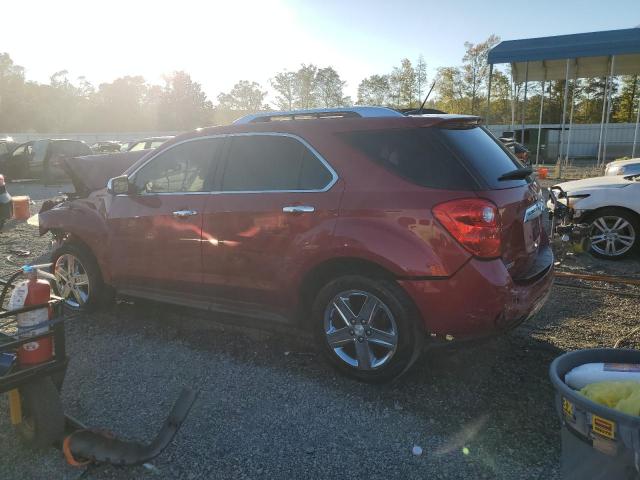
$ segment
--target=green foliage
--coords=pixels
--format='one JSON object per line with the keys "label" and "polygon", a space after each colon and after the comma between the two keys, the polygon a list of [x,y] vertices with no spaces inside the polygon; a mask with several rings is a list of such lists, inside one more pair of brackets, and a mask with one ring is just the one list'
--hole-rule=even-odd
{"label": "green foliage", "polygon": [[236,83],[230,93],[222,93],[218,95],[219,108],[228,110],[245,112],[252,111],[254,112],[263,109],[268,109],[268,105],[264,105],[264,100],[268,92],[261,90],[260,85],[256,82],[251,82],[243,80]]}
{"label": "green foliage", "polygon": [[[125,76],[95,87],[82,76],[72,80],[66,70],[55,72],[46,85],[26,80],[23,67],[14,64],[8,53],[0,53],[0,132],[48,132],[182,130],[218,123],[227,123],[244,114],[270,108],[265,102],[268,94],[257,81],[239,80],[229,92],[219,93],[215,108],[200,86],[184,71],[175,72],[165,78],[165,85],[149,84],[142,76]],[[426,106],[450,113],[486,114],[489,67],[487,63],[488,52],[500,39],[492,35],[479,44],[465,42],[465,53],[459,65],[441,67],[437,71],[434,91]],[[285,110],[349,106],[353,100],[344,94],[346,83],[332,66],[319,67],[310,63],[301,65],[297,70],[277,72],[270,80],[276,108]],[[423,55],[419,55],[415,63],[405,57],[387,73],[374,74],[362,79],[358,86],[356,104],[388,106],[396,109],[418,108],[431,87],[427,83],[427,65]],[[511,84],[509,70],[503,71],[497,68],[493,71],[490,120],[492,124],[520,124],[524,95],[523,84]],[[576,79],[569,82],[569,100],[574,104],[573,123],[597,123],[601,120],[605,85],[605,78]],[[640,81],[637,76],[614,77],[612,88],[611,122],[634,122],[640,97]],[[543,123],[561,123],[565,81],[545,82]],[[530,82],[527,89],[526,123],[537,123],[540,114],[541,82]]]}

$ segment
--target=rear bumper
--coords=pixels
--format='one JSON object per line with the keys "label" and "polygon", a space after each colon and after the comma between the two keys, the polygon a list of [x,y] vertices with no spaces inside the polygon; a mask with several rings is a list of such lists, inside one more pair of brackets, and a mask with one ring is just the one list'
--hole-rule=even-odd
{"label": "rear bumper", "polygon": [[459,340],[488,336],[512,329],[536,313],[544,304],[549,294],[554,277],[553,258],[549,251],[549,264],[530,280],[525,283],[515,283],[501,260],[483,261],[471,258],[454,276],[445,279],[425,280],[400,280],[400,284],[414,301],[421,315],[427,332],[440,336],[450,335]]}

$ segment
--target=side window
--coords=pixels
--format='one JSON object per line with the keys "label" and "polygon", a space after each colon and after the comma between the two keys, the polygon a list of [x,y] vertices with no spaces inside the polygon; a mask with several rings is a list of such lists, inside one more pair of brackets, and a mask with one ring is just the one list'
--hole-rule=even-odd
{"label": "side window", "polygon": [[308,148],[299,141],[291,137],[275,135],[251,135],[233,137],[222,183],[222,191],[268,191],[291,190],[312,190],[324,188],[331,181],[331,174],[318,158],[310,152]]}
{"label": "side window", "polygon": [[165,141],[163,140],[159,140],[157,141],[153,141],[151,142],[149,147],[147,148],[155,149],[165,143]]}
{"label": "side window", "polygon": [[133,146],[128,150],[131,151],[137,151],[144,150],[145,148],[145,142],[143,141],[139,142],[137,142],[133,144]]}
{"label": "side window", "polygon": [[24,145],[19,147],[11,154],[15,157],[23,155],[25,153],[25,149],[26,147]]}
{"label": "side window", "polygon": [[188,141],[176,146],[159,154],[137,172],[134,179],[137,190],[141,193],[162,193],[201,192],[208,188],[207,180],[213,170],[212,166],[216,163],[220,149],[224,139],[219,138]]}

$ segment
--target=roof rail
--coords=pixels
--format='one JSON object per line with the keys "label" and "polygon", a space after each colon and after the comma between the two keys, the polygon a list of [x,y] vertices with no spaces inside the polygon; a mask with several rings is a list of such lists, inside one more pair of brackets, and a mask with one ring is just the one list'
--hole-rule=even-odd
{"label": "roof rail", "polygon": [[300,110],[264,112],[246,115],[234,121],[233,124],[243,124],[287,120],[329,118],[339,118],[360,117],[364,118],[379,117],[401,117],[405,115],[395,110],[383,107],[359,106],[357,107],[323,108]]}

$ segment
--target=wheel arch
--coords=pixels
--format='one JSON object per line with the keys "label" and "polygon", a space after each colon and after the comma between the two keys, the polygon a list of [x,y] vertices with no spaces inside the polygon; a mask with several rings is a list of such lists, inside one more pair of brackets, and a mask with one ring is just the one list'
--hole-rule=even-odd
{"label": "wheel arch", "polygon": [[372,261],[356,257],[335,257],[321,262],[306,272],[302,278],[299,289],[299,318],[304,325],[310,317],[311,307],[316,294],[326,284],[333,279],[343,275],[354,274],[364,275],[391,280],[395,280],[397,276],[389,270],[379,264]]}
{"label": "wheel arch", "polygon": [[599,207],[588,211],[584,216],[583,219],[590,222],[596,217],[598,213],[604,210],[610,209],[614,209],[621,210],[631,215],[638,222],[640,222],[640,212],[634,210],[628,207],[619,205],[607,205],[605,206]]}

